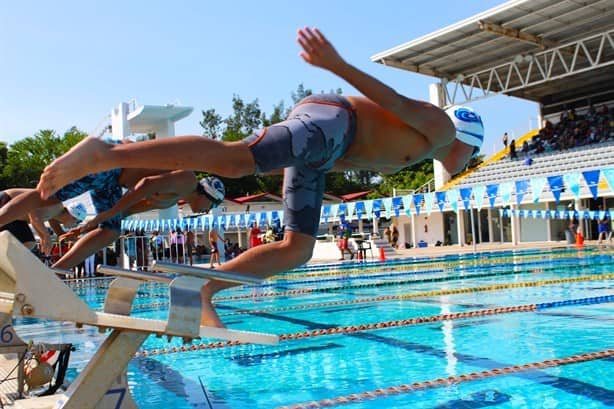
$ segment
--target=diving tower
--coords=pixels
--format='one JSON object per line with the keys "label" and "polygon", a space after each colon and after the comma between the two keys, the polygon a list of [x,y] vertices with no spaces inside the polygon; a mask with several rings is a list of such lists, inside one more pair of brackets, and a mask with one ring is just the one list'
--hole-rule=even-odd
{"label": "diving tower", "polygon": [[[111,132],[114,139],[123,139],[134,133],[143,134],[151,134],[157,139],[175,136],[175,123],[189,116],[193,111],[193,107],[183,106],[171,104],[161,105],[139,105],[135,99],[130,102],[123,102],[111,111]],[[178,210],[176,205],[170,208],[159,211],[159,217],[165,219],[173,219],[177,217]]]}

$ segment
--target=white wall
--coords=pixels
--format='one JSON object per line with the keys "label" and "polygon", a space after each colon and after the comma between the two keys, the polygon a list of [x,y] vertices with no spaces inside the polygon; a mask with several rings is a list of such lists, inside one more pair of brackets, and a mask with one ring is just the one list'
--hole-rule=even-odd
{"label": "white wall", "polygon": [[433,211],[430,216],[425,213],[415,216],[416,226],[416,242],[424,241],[427,242],[429,246],[433,246],[438,241],[444,242],[444,233],[443,214],[438,211]]}

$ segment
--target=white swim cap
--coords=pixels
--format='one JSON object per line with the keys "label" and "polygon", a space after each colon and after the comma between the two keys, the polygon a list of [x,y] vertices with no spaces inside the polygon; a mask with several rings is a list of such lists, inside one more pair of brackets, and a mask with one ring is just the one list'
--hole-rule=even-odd
{"label": "white swim cap", "polygon": [[82,222],[85,218],[87,214],[87,211],[85,207],[82,203],[74,203],[67,208],[68,213],[74,218],[76,219],[78,223]]}
{"label": "white swim cap", "polygon": [[218,178],[213,176],[209,176],[204,178],[200,180],[199,185],[199,191],[207,196],[211,200],[212,204],[212,209],[216,207],[224,200],[225,194],[225,187],[223,182]]}
{"label": "white swim cap", "polygon": [[479,151],[484,139],[484,127],[480,116],[470,108],[461,106],[452,106],[445,111],[452,121],[456,129],[456,139],[466,144],[475,148],[473,154],[474,157]]}

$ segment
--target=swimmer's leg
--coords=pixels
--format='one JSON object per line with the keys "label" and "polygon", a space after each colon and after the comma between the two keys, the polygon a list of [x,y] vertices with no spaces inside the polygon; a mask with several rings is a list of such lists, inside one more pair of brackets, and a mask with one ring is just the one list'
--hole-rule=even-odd
{"label": "swimmer's leg", "polygon": [[[296,267],[305,263],[311,258],[316,237],[302,233],[286,230],[283,240],[254,247],[242,253],[237,257],[221,265],[217,270],[244,274],[260,278],[266,278],[273,275]],[[213,280],[207,283],[201,290],[201,296],[203,305],[201,321],[201,325],[220,327],[224,326],[214,309],[211,301],[214,294],[224,289],[236,286],[237,284]]]}
{"label": "swimmer's leg", "polygon": [[241,142],[223,142],[200,136],[178,136],[175,137],[135,143],[112,145],[92,137],[86,138],[61,157],[45,168],[38,187],[44,197],[48,197],[67,184],[88,174],[116,168],[134,168],[172,170],[177,169],[189,169],[209,172],[224,177],[237,178],[254,173],[255,167],[253,158],[246,144]]}
{"label": "swimmer's leg", "polygon": [[73,268],[100,249],[114,242],[120,235],[120,231],[118,230],[108,228],[98,227],[83,236],[71,247],[69,251],[60,258],[53,266],[55,268],[67,270]]}

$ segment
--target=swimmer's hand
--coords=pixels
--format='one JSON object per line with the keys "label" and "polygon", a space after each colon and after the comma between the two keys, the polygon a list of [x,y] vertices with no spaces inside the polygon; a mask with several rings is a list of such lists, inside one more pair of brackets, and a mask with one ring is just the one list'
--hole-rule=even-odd
{"label": "swimmer's hand", "polygon": [[113,216],[107,211],[103,211],[95,216],[95,217],[87,222],[81,227],[83,233],[84,232],[88,232],[95,229],[101,224],[111,218]]}
{"label": "swimmer's hand", "polygon": [[297,40],[303,51],[299,54],[305,62],[310,64],[330,71],[336,73],[345,63],[334,47],[317,28],[312,28],[306,27],[298,30],[298,35]]}
{"label": "swimmer's hand", "polygon": [[76,227],[78,228],[73,229],[66,233],[62,234],[59,238],[60,241],[64,241],[76,239],[82,232],[81,227]]}

